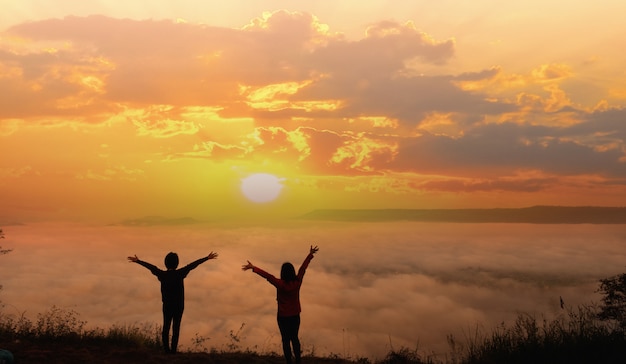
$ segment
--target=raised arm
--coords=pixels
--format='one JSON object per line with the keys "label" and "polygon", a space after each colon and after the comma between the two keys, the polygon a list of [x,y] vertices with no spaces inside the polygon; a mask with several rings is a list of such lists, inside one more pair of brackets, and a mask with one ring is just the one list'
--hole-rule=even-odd
{"label": "raised arm", "polygon": [[147,262],[141,260],[135,255],[133,256],[129,256],[128,258],[129,262],[134,263],[136,263],[146,268],[151,271],[156,276],[158,272],[161,271],[159,268]]}
{"label": "raised arm", "polygon": [[247,270],[251,270],[255,273],[264,278],[268,280],[272,285],[277,286],[279,283],[279,279],[267,272],[258,267],[255,266],[249,261],[246,262],[248,263],[242,266],[242,270],[246,271]]}
{"label": "raised arm", "polygon": [[314,255],[320,249],[316,246],[314,247],[311,245],[309,253],[300,267],[298,271],[297,278],[301,281],[311,260],[313,259]]}
{"label": "raised arm", "polygon": [[189,271],[193,270],[201,264],[209,260],[217,258],[218,254],[214,252],[211,252],[210,254],[193,262],[189,264],[183,268],[182,269]]}

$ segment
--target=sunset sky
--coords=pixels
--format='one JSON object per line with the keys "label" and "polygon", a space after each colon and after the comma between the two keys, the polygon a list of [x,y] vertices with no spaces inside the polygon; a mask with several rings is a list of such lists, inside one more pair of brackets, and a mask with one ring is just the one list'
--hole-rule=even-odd
{"label": "sunset sky", "polygon": [[[126,257],[133,254],[160,267],[166,252],[178,251],[184,264],[217,250],[220,259],[200,267],[189,276],[182,344],[188,345],[195,332],[213,338],[209,344],[218,348],[245,322],[247,345],[265,345],[270,339],[280,346],[275,319],[275,292],[271,286],[239,268],[249,260],[275,274],[285,260],[299,265],[312,243],[320,247],[303,287],[303,342],[321,353],[359,353],[372,357],[386,354],[389,344],[435,348],[447,345],[446,334],[480,324],[487,328],[513,319],[520,311],[561,315],[560,296],[572,307],[597,299],[597,280],[623,271],[626,252],[623,225],[482,224],[397,222],[343,223],[291,219],[318,209],[518,208],[539,205],[586,206],[626,206],[626,0],[573,1],[408,0],[192,1],[0,0],[0,225],[6,237],[0,246],[14,251],[2,256],[1,300],[7,309],[36,315],[52,305],[77,309],[90,324],[161,322],[159,282],[145,270],[128,263]],[[162,226],[171,221],[196,222],[190,226]]]}
{"label": "sunset sky", "polygon": [[[252,1],[18,1],[0,0],[0,220],[21,222],[57,220],[114,221],[145,216],[190,217],[201,220],[262,216],[292,217],[320,208],[420,208],[521,207],[536,205],[626,205],[626,104],[625,1],[607,0],[592,2],[550,1],[500,2],[484,0]],[[256,201],[241,190],[246,177],[263,172],[277,190],[262,185],[261,195],[276,192],[276,199]]]}

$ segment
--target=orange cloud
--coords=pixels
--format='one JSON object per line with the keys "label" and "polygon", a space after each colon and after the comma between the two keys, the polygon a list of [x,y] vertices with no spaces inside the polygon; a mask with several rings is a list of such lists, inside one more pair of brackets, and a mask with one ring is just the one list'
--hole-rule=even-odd
{"label": "orange cloud", "polygon": [[98,172],[92,170],[88,170],[85,172],[77,174],[76,178],[80,180],[85,179],[90,179],[100,181],[110,181],[114,179],[124,180],[129,181],[135,181],[138,177],[143,175],[144,171],[140,169],[130,169],[124,166],[117,166],[112,168],[108,168],[102,171]]}
{"label": "orange cloud", "polygon": [[397,152],[397,146],[394,142],[389,143],[379,139],[377,140],[362,134],[353,136],[353,138],[346,137],[342,146],[338,148],[331,158],[330,163],[335,165],[342,166],[348,170],[352,170],[364,173],[379,172],[389,162],[394,159]]}

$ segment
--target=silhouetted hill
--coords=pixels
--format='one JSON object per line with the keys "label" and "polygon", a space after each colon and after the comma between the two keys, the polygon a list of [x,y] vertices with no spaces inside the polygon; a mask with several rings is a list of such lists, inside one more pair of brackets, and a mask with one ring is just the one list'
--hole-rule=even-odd
{"label": "silhouetted hill", "polygon": [[116,226],[152,226],[175,225],[182,225],[195,224],[200,221],[194,219],[190,217],[174,218],[167,218],[159,216],[147,216],[142,218],[134,219],[124,220],[120,222],[111,224],[109,225]]}
{"label": "silhouetted hill", "polygon": [[6,219],[0,219],[0,226],[20,226],[24,225],[24,223],[12,220]]}
{"label": "silhouetted hill", "polygon": [[610,207],[588,206],[567,207],[563,206],[534,206],[525,208],[460,209],[329,209],[315,210],[299,217],[300,219],[313,220],[340,221],[410,221],[433,222],[491,223],[523,223],[546,224],[626,224],[626,207]]}

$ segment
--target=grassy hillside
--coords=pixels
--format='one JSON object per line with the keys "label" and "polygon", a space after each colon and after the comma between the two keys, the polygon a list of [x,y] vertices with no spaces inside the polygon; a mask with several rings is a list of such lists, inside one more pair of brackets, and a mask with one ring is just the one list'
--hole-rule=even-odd
{"label": "grassy hillside", "polygon": [[[375,361],[365,358],[322,357],[307,355],[303,356],[303,363],[338,364],[415,364],[430,363],[434,364],[519,363],[547,364],[606,363],[626,363],[626,335],[619,325],[599,320],[597,307],[591,306],[567,310],[552,321],[521,313],[515,322],[509,325],[503,324],[486,333],[476,331],[473,336],[461,342],[451,336],[447,338],[450,348],[447,354],[439,358],[421,355],[418,351],[405,348],[389,352],[386,357]],[[245,350],[218,351],[200,346],[195,351],[176,354],[164,354],[160,348],[158,327],[116,326],[106,329],[84,330],[85,322],[79,320],[76,312],[63,310],[54,307],[49,311],[39,315],[35,323],[22,316],[18,317],[7,315],[0,311],[0,348],[12,351],[16,363],[24,364],[35,363],[218,363],[278,364],[285,360],[278,354],[262,354]]]}
{"label": "grassy hillside", "polygon": [[[33,363],[202,363],[283,363],[284,359],[276,354],[260,354],[248,351],[217,351],[203,347],[201,339],[195,352],[188,351],[176,354],[165,354],[160,346],[160,329],[157,325],[149,326],[143,325],[115,326],[105,329],[84,329],[86,322],[80,320],[77,312],[52,307],[49,311],[38,315],[35,323],[23,315],[19,316],[5,315],[0,310],[0,348],[11,351],[16,363],[24,364]],[[304,363],[350,363],[345,360],[334,358],[305,358]]]}

